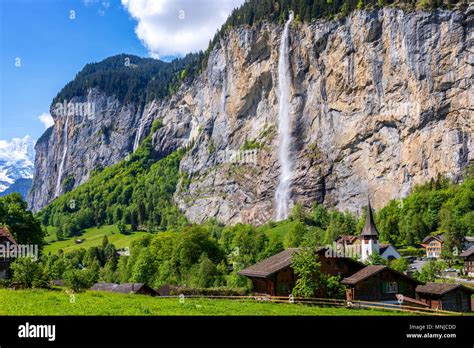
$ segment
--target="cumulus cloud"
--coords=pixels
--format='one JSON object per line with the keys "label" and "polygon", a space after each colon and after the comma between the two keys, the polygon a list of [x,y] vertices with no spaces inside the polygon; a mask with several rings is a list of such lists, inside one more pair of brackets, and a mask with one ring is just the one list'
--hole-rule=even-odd
{"label": "cumulus cloud", "polygon": [[151,56],[157,58],[161,56],[180,56],[207,48],[208,43],[234,8],[240,6],[245,0],[121,0],[123,6],[137,22],[135,33],[148,50]]}
{"label": "cumulus cloud", "polygon": [[54,120],[53,119],[49,113],[43,113],[38,116],[39,121],[44,124],[45,129],[49,128],[50,127],[54,124]]}

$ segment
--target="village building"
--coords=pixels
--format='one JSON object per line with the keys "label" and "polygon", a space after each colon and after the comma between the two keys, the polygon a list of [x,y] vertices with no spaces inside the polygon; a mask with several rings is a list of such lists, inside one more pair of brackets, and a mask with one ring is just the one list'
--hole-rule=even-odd
{"label": "village building", "polygon": [[441,252],[444,238],[444,235],[440,234],[442,235],[431,235],[424,238],[421,245],[423,247],[426,249],[426,257],[431,258],[438,258],[441,256]]}
{"label": "village building", "polygon": [[102,283],[97,283],[90,288],[90,290],[97,291],[102,291],[118,293],[125,294],[135,294],[155,296],[159,295],[155,290],[143,283],[125,283],[121,284],[100,282]]}
{"label": "village building", "polygon": [[[238,272],[239,275],[246,276],[252,280],[253,288],[253,292],[259,294],[266,294],[274,296],[287,296],[291,294],[296,282],[297,278],[291,266],[292,258],[299,248],[290,248],[246,268]],[[317,252],[321,272],[329,275],[345,277],[363,268],[363,264],[351,258],[332,256],[330,248],[320,248]]]}
{"label": "village building", "polygon": [[417,286],[416,291],[417,295],[417,299],[429,305],[433,309],[445,310],[450,311],[469,312],[473,310],[471,301],[471,297],[474,292],[474,288],[454,283],[429,283]]}
{"label": "village building", "polygon": [[[444,234],[439,234],[437,235],[430,235],[424,238],[421,245],[423,247],[426,249],[426,258],[440,258],[444,241]],[[462,245],[463,245],[462,251],[465,251],[474,246],[474,237],[467,236],[464,237]]]}
{"label": "village building", "polygon": [[[13,236],[9,230],[6,226],[1,226],[0,229],[0,245],[7,247],[10,245],[17,245],[17,244]],[[8,275],[7,274],[10,264],[10,259],[4,255],[0,255],[0,279],[4,278]]]}
{"label": "village building", "polygon": [[398,302],[397,295],[401,295],[415,299],[416,295],[415,288],[422,283],[402,273],[382,265],[369,265],[352,275],[342,280],[341,283],[347,286],[346,295],[346,299],[350,301],[354,300],[371,301]]}
{"label": "village building", "polygon": [[470,277],[474,277],[474,246],[471,246],[468,250],[464,251],[460,256],[464,259],[464,273],[465,275]]}
{"label": "village building", "polygon": [[383,258],[389,260],[401,258],[401,256],[395,247],[390,244],[380,244],[378,236],[379,234],[374,220],[370,202],[370,199],[367,206],[366,219],[365,224],[360,236],[355,236],[343,235],[338,237],[335,241],[336,245],[336,249],[343,249],[346,254],[353,254],[358,255],[361,261],[365,261],[371,257],[374,253],[378,253]]}

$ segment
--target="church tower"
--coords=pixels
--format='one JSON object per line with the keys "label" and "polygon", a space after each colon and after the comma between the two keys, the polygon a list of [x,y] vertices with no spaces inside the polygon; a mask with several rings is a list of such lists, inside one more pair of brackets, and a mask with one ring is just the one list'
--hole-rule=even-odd
{"label": "church tower", "polygon": [[379,252],[379,248],[378,233],[373,217],[373,213],[371,208],[370,199],[368,199],[366,218],[365,225],[360,235],[361,247],[361,260],[364,261],[368,259],[374,252]]}

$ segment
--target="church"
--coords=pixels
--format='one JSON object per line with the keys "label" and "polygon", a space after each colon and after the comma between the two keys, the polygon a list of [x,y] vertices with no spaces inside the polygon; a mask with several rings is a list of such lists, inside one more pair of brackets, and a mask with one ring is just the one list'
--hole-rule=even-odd
{"label": "church", "polygon": [[374,220],[370,200],[368,200],[365,225],[361,232],[360,236],[344,235],[338,237],[335,241],[337,251],[342,251],[342,253],[356,255],[359,260],[364,262],[370,258],[374,253],[378,253],[383,258],[390,261],[391,260],[400,258],[401,256],[395,247],[390,244],[379,243],[379,233]]}

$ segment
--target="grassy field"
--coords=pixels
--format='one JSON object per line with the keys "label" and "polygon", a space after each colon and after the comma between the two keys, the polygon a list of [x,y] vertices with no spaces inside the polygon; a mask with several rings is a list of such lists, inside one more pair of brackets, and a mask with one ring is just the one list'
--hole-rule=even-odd
{"label": "grassy field", "polygon": [[[109,242],[114,244],[117,249],[128,247],[131,241],[147,234],[146,232],[137,232],[127,235],[120,234],[116,226],[112,225],[85,229],[83,234],[66,240],[56,241],[56,238],[54,228],[48,228],[48,234],[45,239],[49,244],[45,246],[44,252],[47,254],[50,252],[55,255],[61,248],[65,252],[70,252],[76,249],[83,248],[87,249],[89,247],[101,245],[104,236],[108,237]],[[75,239],[84,239],[84,242],[80,244],[75,244]]]}
{"label": "grassy field", "polygon": [[285,235],[288,230],[295,226],[298,222],[299,221],[286,220],[284,221],[275,223],[275,227],[270,228],[266,230],[266,226],[262,226],[257,229],[264,230],[266,235],[270,238],[273,237],[277,238],[281,241],[283,241]]}
{"label": "grassy field", "polygon": [[186,299],[184,304],[180,303],[178,298],[163,298],[138,295],[126,295],[102,292],[89,291],[75,295],[75,303],[71,303],[69,295],[63,290],[15,290],[0,289],[0,315],[57,315],[61,316],[76,315],[96,315],[103,316],[126,315],[139,316],[144,315],[167,316],[175,315],[194,316],[206,315],[217,316],[256,316],[302,315],[307,316],[338,316],[369,315],[373,316],[402,315],[404,313],[377,310],[318,307],[296,304],[261,302],[250,300],[241,301],[233,300],[222,300],[190,298]]}

